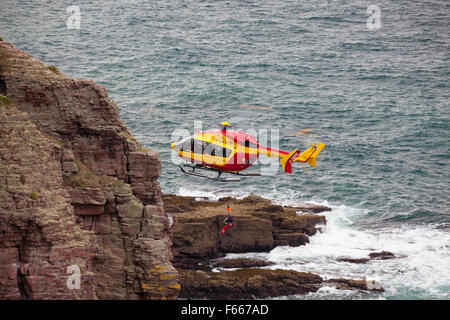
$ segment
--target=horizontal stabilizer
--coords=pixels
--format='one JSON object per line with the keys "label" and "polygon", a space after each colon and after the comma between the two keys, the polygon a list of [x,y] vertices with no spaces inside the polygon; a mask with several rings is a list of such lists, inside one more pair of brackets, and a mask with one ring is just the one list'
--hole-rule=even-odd
{"label": "horizontal stabilizer", "polygon": [[294,161],[301,162],[307,162],[310,166],[315,167],[316,167],[316,158],[317,156],[325,146],[325,144],[321,143],[320,143],[316,145],[314,144],[309,148],[300,154],[300,156]]}
{"label": "horizontal stabilizer", "polygon": [[315,152],[311,155],[307,161],[308,164],[313,167],[316,167],[316,158],[317,156],[325,146],[326,145],[322,143],[318,143],[320,144],[317,144]]}
{"label": "horizontal stabilizer", "polygon": [[294,161],[301,162],[307,162],[308,159],[313,155],[316,150],[316,147],[314,143],[313,145],[301,153],[300,156]]}

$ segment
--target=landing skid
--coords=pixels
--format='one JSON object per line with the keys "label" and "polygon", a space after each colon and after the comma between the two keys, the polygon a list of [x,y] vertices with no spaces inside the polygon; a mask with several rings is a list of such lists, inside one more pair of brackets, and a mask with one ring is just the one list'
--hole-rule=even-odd
{"label": "landing skid", "polygon": [[[189,175],[200,177],[212,180],[223,182],[238,182],[241,180],[238,178],[220,178],[223,173],[231,174],[239,176],[259,176],[262,174],[256,173],[249,173],[229,172],[221,171],[219,170],[203,166],[204,165],[194,164],[181,164],[179,166],[182,172]],[[210,177],[206,175],[199,173],[195,172],[196,169],[202,171],[200,170],[216,172],[218,174],[217,177]],[[189,171],[185,170],[185,168],[190,168],[193,170]]]}

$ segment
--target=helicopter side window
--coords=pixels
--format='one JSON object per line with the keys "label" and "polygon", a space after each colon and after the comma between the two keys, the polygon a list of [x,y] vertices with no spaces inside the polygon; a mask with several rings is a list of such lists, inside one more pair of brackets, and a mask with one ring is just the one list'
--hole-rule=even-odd
{"label": "helicopter side window", "polygon": [[216,150],[215,145],[207,142],[203,142],[203,154],[208,155],[215,156],[216,154]]}
{"label": "helicopter side window", "polygon": [[231,154],[231,150],[227,148],[223,148],[217,145],[210,143],[204,142],[204,146],[205,146],[203,150],[203,154],[207,155],[216,156],[221,156],[225,158],[226,158]]}
{"label": "helicopter side window", "polygon": [[203,143],[195,139],[192,139],[191,144],[191,151],[195,153],[203,153],[204,148]]}
{"label": "helicopter side window", "polygon": [[220,155],[225,158],[226,158],[231,154],[231,150],[227,148],[218,147],[217,151],[216,151],[217,153],[216,154]]}

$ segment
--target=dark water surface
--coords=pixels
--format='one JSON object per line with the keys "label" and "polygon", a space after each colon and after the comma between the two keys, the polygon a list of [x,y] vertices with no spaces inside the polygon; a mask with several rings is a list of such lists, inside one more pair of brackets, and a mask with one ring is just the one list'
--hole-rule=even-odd
{"label": "dark water surface", "polygon": [[[308,298],[409,298],[450,298],[450,205],[449,188],[450,132],[449,79],[450,2],[441,1],[289,1],[77,1],[81,15],[80,29],[67,29],[68,5],[58,1],[15,1],[1,0],[0,37],[48,64],[55,64],[66,76],[92,79],[104,85],[119,106],[122,118],[136,137],[148,147],[159,152],[163,162],[161,184],[164,192],[214,197],[226,195],[242,196],[254,193],[289,204],[305,201],[327,204],[334,209],[327,216],[328,224],[323,233],[312,238],[311,245],[299,248],[281,247],[260,256],[277,262],[277,267],[318,272],[326,277],[344,276],[379,280],[386,290],[382,296],[324,289]],[[205,129],[226,120],[242,130],[279,130],[279,147],[289,151],[296,147],[303,149],[313,142],[322,142],[327,145],[318,158],[318,166],[309,173],[297,164],[292,175],[283,174],[243,179],[238,183],[222,184],[181,175],[171,160],[170,143],[174,129],[185,128],[193,132],[194,120],[201,120]],[[390,250],[403,258],[360,265],[337,262],[336,258],[344,256],[364,257],[373,250]],[[379,29],[369,30],[367,8],[373,4],[379,5],[381,25]],[[265,106],[267,110],[242,108],[242,103]],[[310,134],[293,134],[304,128],[311,128]]]}

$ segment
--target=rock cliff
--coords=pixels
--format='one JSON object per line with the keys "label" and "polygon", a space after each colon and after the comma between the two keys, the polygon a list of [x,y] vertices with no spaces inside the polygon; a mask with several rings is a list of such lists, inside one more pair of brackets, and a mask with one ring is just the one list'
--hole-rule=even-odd
{"label": "rock cliff", "polygon": [[[326,221],[324,216],[314,214],[324,211],[328,211],[332,209],[318,205],[305,205],[301,207],[285,207],[271,203],[271,201],[257,196],[249,196],[243,199],[223,198],[218,201],[197,201],[192,197],[185,197],[173,195],[163,195],[166,211],[172,213],[178,223],[173,227],[172,250],[174,257],[174,264],[178,267],[189,268],[189,265],[196,266],[198,262],[210,258],[222,257],[225,253],[231,253],[263,251],[268,251],[277,246],[284,245],[296,246],[303,245],[309,242],[308,237],[314,235]],[[235,221],[234,226],[221,236],[220,231],[224,225],[223,221],[228,213],[226,209],[229,204]],[[302,211],[306,214],[298,215],[297,211]]]}
{"label": "rock cliff", "polygon": [[[0,40],[0,295],[0,299],[175,299],[180,288],[177,278],[177,272],[171,263],[170,237],[171,217],[164,211],[158,179],[161,170],[159,155],[143,147],[132,137],[125,124],[120,120],[116,104],[110,99],[104,87],[92,81],[65,77],[55,67],[46,65],[9,44]],[[79,289],[67,284],[74,279],[71,270],[79,270],[80,278]]]}

